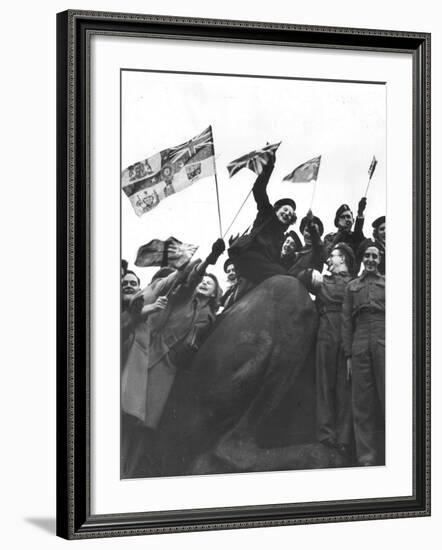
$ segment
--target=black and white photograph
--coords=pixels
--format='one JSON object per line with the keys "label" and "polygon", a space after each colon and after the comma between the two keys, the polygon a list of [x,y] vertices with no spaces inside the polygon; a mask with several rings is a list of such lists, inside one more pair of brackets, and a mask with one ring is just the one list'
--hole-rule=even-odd
{"label": "black and white photograph", "polygon": [[387,138],[386,87],[384,82],[275,77],[259,75],[120,69],[121,266],[121,279],[120,478],[125,479],[297,470],[380,467],[386,464],[385,372],[386,256],[386,211],[391,182],[387,180]]}

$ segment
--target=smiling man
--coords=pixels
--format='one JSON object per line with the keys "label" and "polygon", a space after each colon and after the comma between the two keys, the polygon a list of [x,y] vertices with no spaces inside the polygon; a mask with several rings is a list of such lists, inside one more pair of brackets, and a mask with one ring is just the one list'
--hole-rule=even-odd
{"label": "smiling man", "polygon": [[121,280],[122,309],[122,312],[126,310],[131,300],[134,295],[140,288],[140,280],[134,272],[130,270],[127,270]]}
{"label": "smiling man", "polygon": [[347,369],[352,381],[352,405],[357,457],[359,465],[366,466],[382,464],[385,445],[385,277],[379,273],[380,251],[375,242],[367,239],[361,246],[360,252],[364,269],[362,274],[347,285],[343,305],[342,331],[344,351],[347,361]]}
{"label": "smiling man", "polygon": [[[356,257],[359,247],[365,238],[363,233],[364,219],[364,213],[368,199],[364,197],[359,200],[356,222],[354,219],[353,214],[348,204],[342,204],[337,210],[335,216],[334,224],[338,231],[325,235],[324,240],[324,244],[327,256],[337,243],[343,242],[349,245],[352,249]],[[358,273],[360,264],[357,261],[354,268],[354,276]],[[354,223],[354,230],[352,230]]]}

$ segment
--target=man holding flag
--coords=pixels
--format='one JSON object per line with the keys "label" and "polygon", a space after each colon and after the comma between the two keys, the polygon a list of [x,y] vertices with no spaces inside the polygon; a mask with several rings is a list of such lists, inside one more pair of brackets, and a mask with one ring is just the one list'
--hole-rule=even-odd
{"label": "man holding flag", "polygon": [[[325,253],[329,255],[334,246],[339,243],[345,243],[349,245],[357,258],[358,248],[365,239],[363,231],[364,221],[364,212],[366,207],[367,201],[366,197],[362,197],[359,202],[356,221],[354,227],[354,231],[352,231],[354,220],[353,214],[350,208],[347,204],[342,204],[337,210],[335,216],[334,224],[338,231],[325,235],[324,240]],[[360,263],[356,261],[352,275],[357,275],[360,267]]]}
{"label": "man holding flag", "polygon": [[[359,200],[356,222],[355,221],[354,231],[351,231],[354,221],[353,214],[350,208],[347,204],[342,204],[336,212],[334,223],[338,230],[337,232],[327,234],[324,238],[324,244],[328,255],[332,249],[337,243],[342,242],[346,243],[351,247],[357,259],[359,255],[359,248],[365,239],[363,232],[364,218],[364,213],[367,203],[367,196],[369,187],[378,162],[374,155],[368,170],[368,181],[364,196]],[[357,275],[360,268],[360,262],[356,261],[353,275]]]}

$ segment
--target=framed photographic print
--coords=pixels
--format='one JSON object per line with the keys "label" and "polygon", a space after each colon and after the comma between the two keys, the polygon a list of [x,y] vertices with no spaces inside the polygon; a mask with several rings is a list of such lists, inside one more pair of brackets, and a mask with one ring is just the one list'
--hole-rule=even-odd
{"label": "framed photographic print", "polygon": [[58,315],[57,534],[68,539],[429,515],[430,509],[430,38],[429,34],[77,11],[58,13],[57,38]]}

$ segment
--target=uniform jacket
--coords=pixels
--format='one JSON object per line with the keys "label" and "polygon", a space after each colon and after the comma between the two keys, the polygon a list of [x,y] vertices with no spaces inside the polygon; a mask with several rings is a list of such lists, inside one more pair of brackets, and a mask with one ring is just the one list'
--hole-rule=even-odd
{"label": "uniform jacket", "polygon": [[363,312],[375,313],[381,313],[385,316],[385,277],[378,273],[368,273],[364,271],[361,276],[348,283],[345,293],[342,311],[342,334],[344,350],[346,357],[352,356],[352,342],[354,329],[359,315]]}

